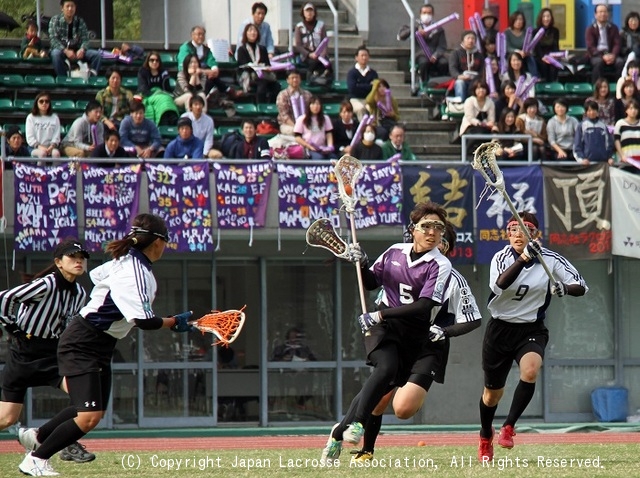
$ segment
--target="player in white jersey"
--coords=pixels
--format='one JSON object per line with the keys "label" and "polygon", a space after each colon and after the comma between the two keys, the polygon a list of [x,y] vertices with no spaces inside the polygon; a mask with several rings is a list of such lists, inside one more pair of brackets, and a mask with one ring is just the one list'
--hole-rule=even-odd
{"label": "player in white jersey", "polygon": [[113,241],[106,248],[114,259],[91,271],[90,276],[95,285],[89,303],[76,315],[60,337],[57,350],[59,373],[64,377],[73,407],[62,411],[39,429],[20,429],[18,440],[30,451],[19,466],[20,472],[32,476],[58,476],[49,463],[49,458],[55,453],[80,439],[98,424],[106,410],[111,388],[111,363],[117,340],[125,336],[133,326],[146,330],[169,328],[177,332],[188,332],[192,327],[187,323],[192,313],[188,312],[165,318],[156,317],[151,306],[156,294],[156,282],[151,270],[151,264],[162,257],[165,246],[169,239],[167,228],[163,219],[152,214],[140,214],[134,219],[130,233],[122,239]]}
{"label": "player in white jersey", "polygon": [[[507,232],[510,244],[495,254],[491,262],[490,275],[491,294],[487,305],[492,317],[487,326],[483,343],[482,360],[485,384],[479,406],[481,425],[478,458],[483,463],[493,459],[493,443],[494,431],[492,424],[498,404],[503,395],[506,380],[514,360],[519,364],[520,380],[516,387],[508,415],[500,431],[498,443],[503,448],[513,448],[514,425],[526,408],[534,395],[535,385],[542,363],[549,335],[544,321],[552,294],[561,297],[566,295],[583,296],[588,290],[585,281],[572,264],[562,256],[541,246],[537,240],[540,236],[537,218],[532,213],[524,212],[520,215],[533,241],[530,243],[514,217],[507,223]],[[556,280],[551,282],[537,256],[540,252]]]}
{"label": "player in white jersey", "polygon": [[[465,278],[457,270],[452,269],[442,305],[432,308],[432,325],[430,329],[430,341],[424,345],[426,354],[418,361],[431,361],[433,368],[433,375],[423,378],[408,369],[399,373],[395,383],[397,387],[394,395],[392,391],[385,395],[370,416],[366,423],[362,450],[352,451],[354,461],[365,461],[373,458],[375,442],[381,428],[382,416],[392,397],[394,413],[400,419],[412,418],[422,406],[433,381],[443,384],[447,365],[450,343],[449,338],[466,334],[480,327],[482,317],[472,292]],[[445,256],[455,248],[455,231],[451,223],[447,222],[446,229],[439,248]]]}
{"label": "player in white jersey", "polygon": [[365,337],[365,346],[368,362],[374,369],[341,422],[335,425],[322,454],[322,462],[335,460],[340,454],[343,440],[357,445],[364,434],[363,425],[384,395],[394,388],[398,371],[404,370],[411,364],[416,364],[410,371],[429,380],[432,370],[427,367],[431,364],[417,361],[424,354],[423,343],[430,342],[431,310],[442,303],[444,291],[451,272],[451,263],[438,249],[445,227],[447,211],[439,205],[429,202],[418,204],[410,214],[412,223],[408,231],[412,236],[412,242],[395,244],[390,247],[367,269],[366,259],[361,265],[364,286],[368,291],[382,287],[377,311],[363,314],[358,319]]}

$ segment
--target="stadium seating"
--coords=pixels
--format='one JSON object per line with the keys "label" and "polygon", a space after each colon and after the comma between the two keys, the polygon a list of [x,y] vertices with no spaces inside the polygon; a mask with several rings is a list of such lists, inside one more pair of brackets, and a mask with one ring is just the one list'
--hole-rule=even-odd
{"label": "stadium seating", "polygon": [[256,116],[258,111],[256,105],[249,103],[239,103],[235,105],[236,112],[239,116],[248,117],[252,117]]}
{"label": "stadium seating", "polygon": [[0,101],[0,111],[12,111],[13,109],[13,103],[11,99],[5,98],[1,98]]}
{"label": "stadium seating", "polygon": [[33,75],[25,75],[24,80],[27,86],[35,87],[43,89],[49,89],[55,87],[56,82],[52,75],[39,75],[35,74]]}
{"label": "stadium seating", "polygon": [[34,103],[34,99],[32,98],[27,98],[25,99],[18,99],[14,100],[13,104],[15,110],[25,112],[30,112],[32,108]]}
{"label": "stadium seating", "polygon": [[340,111],[340,103],[325,103],[327,104],[323,104],[323,111],[326,115],[333,116],[338,116],[338,115]]}
{"label": "stadium seating", "polygon": [[561,96],[565,94],[565,88],[563,84],[558,82],[550,82],[546,83],[536,83],[535,87],[535,91],[537,96],[542,96],[557,97]]}
{"label": "stadium seating", "polygon": [[582,119],[585,113],[585,109],[583,106],[579,105],[570,105],[568,108],[567,114],[574,117],[579,120],[583,120]]}
{"label": "stadium seating", "polygon": [[55,80],[57,86],[64,88],[85,88],[89,86],[89,82],[81,78],[77,78],[65,76],[57,76]]}
{"label": "stadium seating", "polygon": [[258,104],[257,107],[257,111],[259,115],[271,117],[277,117],[278,113],[278,109],[276,105],[274,104]]}
{"label": "stadium seating", "polygon": [[0,63],[15,63],[20,61],[18,54],[19,53],[14,50],[0,50]]}
{"label": "stadium seating", "polygon": [[587,97],[593,95],[593,86],[589,83],[583,82],[585,83],[574,83],[568,82],[564,84],[564,88],[567,95],[570,95],[582,97]]}
{"label": "stadium seating", "polygon": [[138,80],[137,76],[135,77],[123,77],[122,80],[122,87],[134,91],[136,91],[138,87]]}
{"label": "stadium seating", "polygon": [[25,85],[24,77],[19,74],[2,74],[0,77],[0,85],[10,87],[21,87]]}
{"label": "stadium seating", "polygon": [[60,112],[71,112],[76,111],[76,105],[73,100],[61,99],[54,99],[51,104],[53,111]]}
{"label": "stadium seating", "polygon": [[178,127],[176,126],[171,126],[165,125],[163,126],[159,126],[158,128],[162,138],[167,139],[173,139],[177,136],[178,132]]}

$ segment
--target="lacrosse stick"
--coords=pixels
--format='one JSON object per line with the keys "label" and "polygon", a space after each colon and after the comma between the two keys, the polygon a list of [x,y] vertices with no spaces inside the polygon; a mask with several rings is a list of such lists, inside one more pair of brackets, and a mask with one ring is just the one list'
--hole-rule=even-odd
{"label": "lacrosse stick", "polygon": [[199,319],[189,323],[200,331],[214,334],[216,338],[211,345],[222,345],[227,347],[238,338],[244,324],[245,318],[244,310],[246,305],[239,310],[212,311]]}
{"label": "lacrosse stick", "polygon": [[313,247],[318,247],[323,248],[329,251],[339,258],[349,260],[348,246],[340,236],[336,232],[332,225],[330,220],[326,218],[320,218],[310,225],[306,233],[306,240],[307,244]]}
{"label": "lacrosse stick", "polygon": [[[348,155],[343,155],[336,163],[334,169],[337,181],[339,194],[350,220],[350,225],[353,245],[357,245],[355,222],[355,207],[358,201],[356,194],[356,187],[357,181],[363,170],[363,164],[357,159]],[[366,301],[364,293],[362,275],[359,263],[355,263],[359,292],[363,314],[367,312],[366,307]]]}
{"label": "lacrosse stick", "polygon": [[[492,187],[501,193],[508,206],[524,234],[529,242],[533,240],[530,235],[529,230],[525,225],[520,215],[517,211],[505,188],[505,184],[503,175],[498,165],[496,156],[497,152],[502,151],[500,143],[494,141],[481,144],[474,152],[472,167],[481,173],[488,186]],[[541,254],[537,254],[540,263],[551,281],[555,284],[556,280]]]}

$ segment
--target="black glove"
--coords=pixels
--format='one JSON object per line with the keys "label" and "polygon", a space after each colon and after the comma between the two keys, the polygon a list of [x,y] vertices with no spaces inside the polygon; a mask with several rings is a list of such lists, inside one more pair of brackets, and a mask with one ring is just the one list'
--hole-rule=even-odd
{"label": "black glove", "polygon": [[523,254],[527,257],[529,261],[542,254],[542,249],[540,244],[536,241],[530,241],[527,245],[523,251]]}
{"label": "black glove", "polygon": [[182,313],[174,315],[175,323],[171,328],[172,331],[180,333],[189,332],[195,330],[193,326],[188,323],[190,318],[192,317],[192,311],[187,311]]}
{"label": "black glove", "polygon": [[568,290],[567,285],[561,282],[555,282],[551,288],[551,293],[558,296],[558,297],[562,297],[568,294]]}
{"label": "black glove", "polygon": [[19,344],[27,339],[26,333],[18,327],[16,323],[9,324],[5,324],[4,327],[7,332],[12,340]]}

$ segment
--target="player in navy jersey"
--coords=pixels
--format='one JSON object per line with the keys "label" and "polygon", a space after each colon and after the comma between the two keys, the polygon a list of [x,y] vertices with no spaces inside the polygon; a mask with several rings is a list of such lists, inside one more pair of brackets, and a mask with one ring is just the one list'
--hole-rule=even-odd
{"label": "player in navy jersey", "polygon": [[410,214],[411,223],[409,230],[413,242],[395,244],[390,247],[367,269],[366,256],[360,262],[364,286],[368,291],[382,287],[377,311],[363,314],[358,319],[365,337],[368,364],[374,367],[371,374],[354,400],[342,421],[334,426],[321,458],[322,462],[330,462],[339,457],[343,440],[349,443],[358,444],[364,432],[363,425],[383,396],[395,387],[395,381],[399,370],[404,370],[410,364],[417,364],[410,372],[416,376],[415,382],[419,385],[425,380],[431,380],[431,364],[418,361],[424,352],[423,344],[430,341],[431,310],[442,303],[444,293],[451,271],[451,263],[438,250],[447,219],[447,211],[436,203],[419,203]]}
{"label": "player in navy jersey", "polygon": [[92,270],[90,274],[94,286],[89,303],[79,311],[60,338],[57,352],[60,375],[64,376],[72,404],[38,429],[20,429],[18,436],[20,443],[29,451],[19,466],[20,472],[32,476],[58,476],[49,463],[49,458],[58,451],[73,443],[94,428],[100,421],[106,409],[111,389],[111,363],[117,340],[124,337],[135,326],[144,330],[170,328],[177,332],[188,332],[192,327],[187,323],[192,313],[186,312],[172,317],[160,318],[153,313],[152,306],[156,293],[157,285],[151,269],[152,263],[160,259],[169,240],[167,228],[162,218],[149,214],[141,214],[135,217],[130,233],[122,239],[113,241],[107,245],[107,252],[114,256],[112,260]]}
{"label": "player in navy jersey", "polygon": [[[67,238],[58,244],[54,250],[54,263],[29,278],[29,282],[11,289],[0,292],[0,321],[10,335],[9,352],[2,379],[2,400],[0,404],[0,431],[17,422],[22,411],[27,388],[47,385],[67,391],[66,385],[58,373],[57,352],[58,341],[68,322],[84,306],[87,296],[83,287],[75,280],[86,272],[86,261],[90,256],[80,241],[74,238]],[[68,461],[86,462],[95,459],[95,455],[86,451],[83,445],[73,443],[61,452],[61,458]]]}
{"label": "player in navy jersey", "polygon": [[[481,462],[487,462],[493,459],[493,443],[494,431],[492,424],[498,404],[503,395],[506,381],[514,359],[519,367],[520,379],[515,391],[508,415],[500,431],[498,443],[502,448],[513,448],[514,426],[532,399],[538,374],[541,367],[549,335],[544,321],[552,294],[561,297],[566,295],[583,296],[588,290],[585,281],[572,264],[562,256],[541,246],[537,240],[540,236],[537,218],[531,213],[523,211],[520,215],[533,241],[529,242],[514,216],[507,223],[507,233],[510,244],[496,253],[492,259],[490,270],[490,285],[491,291],[488,306],[492,318],[487,326],[483,343],[482,358],[485,386],[479,405],[481,425],[478,457]],[[552,283],[536,256],[540,253],[556,280]]]}
{"label": "player in navy jersey", "polygon": [[[443,384],[448,358],[450,342],[449,337],[459,336],[471,332],[480,326],[482,317],[472,292],[465,278],[457,270],[452,269],[442,305],[433,308],[431,312],[433,324],[430,329],[430,341],[425,343],[425,354],[420,360],[431,362],[430,366],[434,372],[433,376],[423,379],[411,372],[413,365],[399,374],[395,383],[398,388],[394,396],[392,391],[385,395],[366,422],[362,449],[354,452],[354,461],[364,461],[373,459],[374,447],[382,422],[382,415],[393,395],[393,409],[398,418],[405,419],[412,418],[422,406],[433,381]],[[448,221],[439,249],[445,256],[455,248],[455,230]]]}

